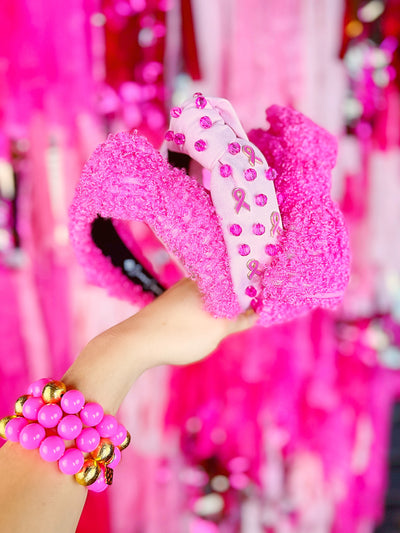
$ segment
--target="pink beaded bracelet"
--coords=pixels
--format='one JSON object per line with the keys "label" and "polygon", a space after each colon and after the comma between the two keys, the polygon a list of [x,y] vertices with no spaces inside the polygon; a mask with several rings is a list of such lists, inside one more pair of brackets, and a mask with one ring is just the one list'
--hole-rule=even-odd
{"label": "pink beaded bracelet", "polygon": [[[62,473],[75,476],[77,482],[95,492],[102,492],[113,482],[113,471],[121,459],[121,452],[129,445],[131,438],[124,426],[112,415],[104,414],[104,409],[96,402],[86,402],[83,394],[77,390],[68,390],[63,382],[43,378],[32,383],[28,388],[27,394],[18,398],[15,405],[15,414],[0,419],[0,437],[7,440],[18,442],[26,449],[39,449],[40,456],[46,461],[51,462],[58,461],[59,468]],[[70,441],[74,441],[73,447]]]}

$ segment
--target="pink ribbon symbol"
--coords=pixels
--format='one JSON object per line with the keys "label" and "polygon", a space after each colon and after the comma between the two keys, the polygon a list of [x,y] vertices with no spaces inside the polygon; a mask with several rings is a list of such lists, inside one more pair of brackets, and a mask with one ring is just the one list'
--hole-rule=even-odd
{"label": "pink ribbon symbol", "polygon": [[281,234],[282,230],[279,225],[280,221],[280,216],[278,212],[274,211],[271,215],[271,221],[272,227],[270,232],[271,236],[275,236],[277,234]]}
{"label": "pink ribbon symbol", "polygon": [[232,194],[237,203],[235,207],[236,213],[240,213],[239,212],[242,206],[243,207],[248,210],[250,211],[250,205],[246,202],[245,201],[245,193],[244,189],[240,188],[236,188],[232,190]]}
{"label": "pink ribbon symbol", "polygon": [[249,160],[249,164],[254,167],[256,162],[263,165],[263,161],[255,155],[255,151],[252,147],[248,145],[244,145],[242,148],[243,153],[247,155]]}
{"label": "pink ribbon symbol", "polygon": [[249,280],[253,280],[252,279],[254,275],[261,276],[263,271],[259,270],[258,271],[259,263],[258,261],[253,259],[254,260],[249,260],[247,263],[247,267],[248,267],[250,271],[247,276]]}

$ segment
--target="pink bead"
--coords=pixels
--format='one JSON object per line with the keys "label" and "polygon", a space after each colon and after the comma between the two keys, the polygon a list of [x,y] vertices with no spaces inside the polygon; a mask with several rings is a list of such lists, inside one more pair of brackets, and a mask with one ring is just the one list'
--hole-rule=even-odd
{"label": "pink bead", "polygon": [[99,476],[95,482],[87,487],[89,491],[97,492],[101,492],[107,489],[108,486],[105,480],[104,471],[103,467],[102,466],[101,471],[101,472]]}
{"label": "pink bead", "polygon": [[204,129],[208,129],[212,126],[212,122],[209,116],[204,116],[200,118],[200,126]]}
{"label": "pink bead", "polygon": [[114,458],[108,463],[108,467],[113,469],[117,467],[121,459],[122,454],[119,448],[115,447],[114,450]]}
{"label": "pink bead", "polygon": [[41,398],[37,397],[29,397],[23,405],[22,412],[24,417],[29,420],[37,420],[39,410],[43,407],[44,404]]}
{"label": "pink bead", "polygon": [[196,151],[201,152],[205,150],[207,145],[205,141],[202,139],[200,139],[195,142],[194,146],[196,150]]}
{"label": "pink bead", "polygon": [[82,421],[78,416],[74,415],[68,415],[62,418],[57,427],[57,431],[60,436],[61,437],[67,440],[71,440],[76,439],[82,430]]}
{"label": "pink bead", "polygon": [[59,405],[55,404],[46,404],[39,410],[38,415],[38,421],[43,427],[48,428],[52,428],[57,426],[63,415],[62,411]]}
{"label": "pink bead", "polygon": [[270,167],[265,172],[266,178],[269,180],[275,180],[276,176],[277,178],[277,174],[276,170]]}
{"label": "pink bead", "polygon": [[88,402],[79,413],[81,419],[84,425],[90,427],[95,426],[102,421],[104,415],[104,411],[101,405],[95,402]]}
{"label": "pink bead", "polygon": [[68,475],[73,475],[80,471],[84,463],[84,457],[82,452],[76,448],[71,448],[66,450],[63,456],[59,460],[58,465],[61,472]]}
{"label": "pink bead", "polygon": [[265,232],[265,227],[264,225],[260,223],[255,223],[252,228],[253,234],[258,235],[263,235]]}
{"label": "pink bead", "polygon": [[255,298],[251,300],[250,304],[252,308],[256,313],[259,306],[260,302],[257,298],[256,298]]}
{"label": "pink bead", "polygon": [[126,429],[122,424],[118,424],[117,432],[115,434],[110,440],[114,446],[118,446],[124,442],[126,438],[127,434],[127,430]]}
{"label": "pink bead", "polygon": [[195,98],[202,96],[202,93],[200,92],[195,92],[193,95],[194,99]]}
{"label": "pink bead", "polygon": [[69,390],[62,396],[60,405],[64,412],[68,414],[75,414],[79,412],[83,407],[85,403],[85,399],[83,394],[77,390]]}
{"label": "pink bead", "polygon": [[5,430],[5,434],[7,439],[14,442],[19,442],[20,433],[24,427],[28,424],[28,420],[23,417],[17,417],[10,420],[7,424]]}
{"label": "pink bead", "polygon": [[262,194],[259,194],[255,196],[255,201],[256,205],[260,206],[264,206],[267,204],[267,200],[268,200],[266,195]]}
{"label": "pink bead", "polygon": [[56,436],[51,436],[46,438],[41,442],[39,450],[40,455],[45,461],[49,462],[58,461],[63,455],[65,451],[65,446],[64,442],[60,437]]}
{"label": "pink bead", "polygon": [[168,130],[167,132],[166,130],[165,137],[164,135],[165,140],[170,142],[174,140],[174,132],[172,130]]}
{"label": "pink bead", "polygon": [[256,179],[257,177],[257,173],[255,169],[246,169],[244,173],[244,176],[247,181],[252,181]]}
{"label": "pink bead", "polygon": [[36,423],[31,423],[22,428],[20,434],[19,441],[22,447],[26,449],[34,449],[38,448],[41,442],[45,437],[46,433],[44,428],[40,424]]}
{"label": "pink bead", "polygon": [[250,251],[250,246],[246,244],[243,244],[239,246],[238,251],[241,256],[245,256],[249,255]]}
{"label": "pink bead", "polygon": [[83,452],[90,452],[94,450],[98,446],[100,442],[100,435],[98,431],[94,428],[85,428],[76,439],[76,444],[77,448]]}
{"label": "pink bead", "polygon": [[110,438],[114,436],[117,433],[119,425],[117,419],[113,416],[108,414],[104,416],[101,422],[96,427],[101,437]]}
{"label": "pink bead", "polygon": [[203,96],[198,96],[195,101],[195,104],[198,109],[202,109],[207,105],[207,101],[205,97]]}
{"label": "pink bead", "polygon": [[273,244],[269,244],[265,246],[265,250],[266,254],[270,256],[274,256],[277,255],[278,251],[279,251],[277,246]]}
{"label": "pink bead", "polygon": [[250,297],[252,297],[256,296],[257,292],[256,288],[253,286],[247,286],[245,290],[245,294]]}
{"label": "pink bead", "polygon": [[177,118],[181,115],[182,111],[183,110],[179,107],[173,107],[170,112],[170,116],[173,118]]}
{"label": "pink bead", "polygon": [[229,164],[225,164],[220,167],[220,175],[223,177],[229,177],[232,173],[232,168]]}
{"label": "pink bead", "polygon": [[51,381],[51,379],[47,378],[42,378],[32,383],[28,388],[28,389],[27,393],[35,397],[41,397],[43,388],[47,383]]}
{"label": "pink bead", "polygon": [[236,142],[229,143],[228,150],[231,155],[235,155],[239,153],[241,149],[240,146],[240,144]]}
{"label": "pink bead", "polygon": [[230,233],[235,236],[239,236],[242,232],[242,229],[240,225],[236,224],[232,224],[229,229],[230,229]]}
{"label": "pink bead", "polygon": [[178,145],[183,145],[185,142],[185,135],[181,133],[178,133],[174,135],[174,142]]}

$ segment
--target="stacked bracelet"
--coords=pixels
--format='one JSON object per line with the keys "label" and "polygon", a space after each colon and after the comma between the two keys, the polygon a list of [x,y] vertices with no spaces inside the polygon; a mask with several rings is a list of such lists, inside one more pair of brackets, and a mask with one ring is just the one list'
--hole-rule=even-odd
{"label": "stacked bracelet", "polygon": [[104,410],[98,403],[86,402],[82,393],[77,390],[68,390],[63,382],[43,378],[29,385],[27,394],[18,398],[15,405],[15,414],[0,419],[0,437],[7,440],[18,442],[26,449],[39,449],[40,456],[47,462],[57,461],[61,472],[75,476],[76,481],[90,490],[100,492],[106,489],[113,482],[113,471],[120,461],[122,451],[129,445],[131,438],[129,433],[112,415],[104,414]]}

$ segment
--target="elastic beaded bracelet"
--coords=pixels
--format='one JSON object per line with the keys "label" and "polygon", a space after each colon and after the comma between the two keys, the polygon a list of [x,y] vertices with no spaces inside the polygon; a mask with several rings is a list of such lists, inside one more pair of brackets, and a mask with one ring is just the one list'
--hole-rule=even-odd
{"label": "elastic beaded bracelet", "polygon": [[58,465],[61,472],[68,475],[74,475],[77,482],[95,492],[102,492],[113,482],[113,471],[121,459],[121,452],[129,445],[131,438],[124,426],[112,415],[104,414],[104,410],[98,403],[92,402],[85,403],[85,398],[81,392],[74,389],[68,390],[63,382],[43,378],[32,383],[28,388],[28,393],[19,397],[15,404],[15,413],[0,420],[0,437],[7,440],[18,442],[26,449],[39,449],[39,453],[43,460],[50,462],[58,461]]}

